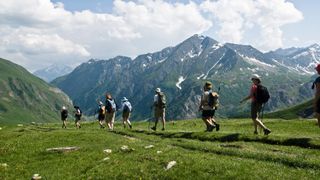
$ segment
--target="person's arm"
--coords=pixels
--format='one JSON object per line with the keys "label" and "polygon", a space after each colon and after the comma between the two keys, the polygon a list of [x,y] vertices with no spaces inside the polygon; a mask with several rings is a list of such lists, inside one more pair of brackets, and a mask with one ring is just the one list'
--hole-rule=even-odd
{"label": "person's arm", "polygon": [[239,102],[242,103],[250,99],[251,97],[251,95],[250,95],[246,97]]}
{"label": "person's arm", "polygon": [[203,108],[204,96],[202,95],[200,100],[199,111],[203,110]]}
{"label": "person's arm", "polygon": [[314,112],[316,112],[317,108],[317,103],[320,98],[320,82],[319,82],[315,83],[316,90],[315,95],[315,96],[313,104]]}

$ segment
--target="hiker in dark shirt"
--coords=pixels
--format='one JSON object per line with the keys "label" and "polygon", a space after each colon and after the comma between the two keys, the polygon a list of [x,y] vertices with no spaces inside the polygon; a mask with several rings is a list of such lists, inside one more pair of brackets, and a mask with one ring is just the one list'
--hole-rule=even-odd
{"label": "hiker in dark shirt", "polygon": [[62,128],[66,128],[66,123],[68,115],[68,112],[65,106],[63,106],[61,112],[61,119],[63,123],[62,126]]}
{"label": "hiker in dark shirt", "polygon": [[75,112],[75,124],[76,128],[79,128],[77,129],[81,128],[80,119],[81,121],[82,112],[78,106],[74,106],[75,110],[74,114]]}
{"label": "hiker in dark shirt", "polygon": [[[315,89],[315,97],[313,103],[313,107],[315,114],[315,118],[316,116],[318,123],[319,128],[320,126],[320,77],[319,75],[319,77],[317,77],[313,84],[312,89],[316,88]],[[320,75],[320,68],[320,64],[318,64],[315,69],[316,69],[317,73]]]}

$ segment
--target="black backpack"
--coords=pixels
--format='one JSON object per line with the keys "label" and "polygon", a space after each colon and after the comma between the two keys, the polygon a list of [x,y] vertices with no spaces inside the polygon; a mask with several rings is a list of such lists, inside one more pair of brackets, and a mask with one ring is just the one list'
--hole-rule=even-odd
{"label": "black backpack", "polygon": [[217,108],[217,107],[219,104],[219,99],[218,101],[219,95],[215,92],[210,92],[208,96],[208,105],[213,108]]}
{"label": "black backpack", "polygon": [[265,86],[259,85],[257,87],[257,91],[255,97],[257,102],[263,104],[267,103],[270,98],[270,95],[268,90]]}

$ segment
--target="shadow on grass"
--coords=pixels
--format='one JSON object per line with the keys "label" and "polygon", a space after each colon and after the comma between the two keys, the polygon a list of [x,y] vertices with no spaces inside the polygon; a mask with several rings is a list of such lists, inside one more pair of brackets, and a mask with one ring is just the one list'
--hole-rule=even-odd
{"label": "shadow on grass", "polygon": [[243,141],[246,142],[255,142],[274,145],[293,146],[302,147],[300,148],[316,149],[320,149],[320,145],[319,144],[315,144],[310,142],[312,140],[309,138],[293,138],[285,139],[277,137],[270,137],[266,136],[262,137],[258,136],[253,136],[245,135],[237,133],[225,135],[208,133],[194,132],[153,132],[140,130],[138,131],[134,130],[131,132],[139,133],[143,133],[149,135],[155,135],[159,136],[163,138],[181,138],[197,140],[204,141],[208,141],[229,142]]}

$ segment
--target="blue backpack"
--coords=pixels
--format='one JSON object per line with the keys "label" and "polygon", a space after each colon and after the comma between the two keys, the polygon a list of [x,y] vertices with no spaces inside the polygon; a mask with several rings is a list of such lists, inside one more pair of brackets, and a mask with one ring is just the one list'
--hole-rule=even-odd
{"label": "blue backpack", "polygon": [[117,107],[115,102],[112,98],[111,100],[107,99],[106,102],[106,109],[108,113],[111,113],[116,111],[117,109]]}

